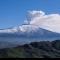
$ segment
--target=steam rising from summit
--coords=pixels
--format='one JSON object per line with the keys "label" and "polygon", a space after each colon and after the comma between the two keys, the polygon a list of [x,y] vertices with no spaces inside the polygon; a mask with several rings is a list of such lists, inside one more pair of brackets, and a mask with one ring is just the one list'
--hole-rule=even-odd
{"label": "steam rising from summit", "polygon": [[32,10],[34,11],[28,11],[27,18],[24,22],[24,25],[18,26],[19,27],[14,27],[10,29],[8,29],[0,30],[0,32],[11,32],[9,33],[13,32],[12,33],[20,31],[18,32],[24,32],[37,31],[37,29],[41,28],[54,32],[60,33],[60,14],[57,13],[57,14],[52,13],[54,14],[47,14],[49,15],[45,14],[46,13],[42,11],[38,11]]}
{"label": "steam rising from summit", "polygon": [[29,23],[29,25],[33,26],[31,25],[35,26],[46,29],[51,31],[60,33],[60,14],[50,14],[46,15],[45,12],[41,11],[29,11],[28,16],[27,14],[28,18],[27,16],[27,20]]}

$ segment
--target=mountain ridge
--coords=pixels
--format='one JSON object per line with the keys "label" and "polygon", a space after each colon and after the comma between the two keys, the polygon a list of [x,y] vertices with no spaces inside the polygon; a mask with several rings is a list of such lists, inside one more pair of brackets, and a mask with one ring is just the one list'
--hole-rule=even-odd
{"label": "mountain ridge", "polygon": [[[42,28],[37,29],[37,31],[30,31],[30,32],[20,32],[20,31],[14,33],[0,33],[0,36],[6,36],[6,35],[9,36],[9,35],[12,35],[12,38],[14,34],[15,36],[19,36],[20,38],[21,36],[24,37],[25,36],[25,37],[28,37],[31,36],[32,37],[32,36],[35,36],[35,37],[38,36],[38,37],[42,37],[43,36],[43,37],[46,37],[48,34],[50,36],[60,37],[60,33],[53,32]],[[36,36],[35,35],[36,35]]]}
{"label": "mountain ridge", "polygon": [[[43,28],[39,26],[39,27],[37,25],[22,24],[23,25],[17,26],[17,27],[10,27],[10,28],[0,29],[0,33],[15,33],[15,32],[22,32],[23,34],[24,32],[28,32],[29,30],[34,31],[34,30],[36,31],[41,28],[41,29],[44,29],[51,32],[58,33],[59,34],[58,32],[56,32]],[[26,29],[28,30],[26,31]],[[23,31],[24,29],[25,31]],[[36,29],[36,30],[35,29]]]}
{"label": "mountain ridge", "polygon": [[56,40],[52,41],[51,42],[49,41],[44,41],[36,42],[32,42],[28,44],[20,45],[16,47],[8,48],[0,49],[0,58],[60,58],[60,40]]}

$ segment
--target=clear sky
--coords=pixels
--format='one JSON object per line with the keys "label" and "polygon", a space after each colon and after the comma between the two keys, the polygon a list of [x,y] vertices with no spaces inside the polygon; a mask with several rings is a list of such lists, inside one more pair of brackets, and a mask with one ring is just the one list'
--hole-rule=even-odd
{"label": "clear sky", "polygon": [[0,28],[7,28],[13,26],[17,26],[22,24],[26,18],[27,11],[30,10],[40,10],[44,11],[49,14],[50,13],[60,13],[60,0],[0,0]]}

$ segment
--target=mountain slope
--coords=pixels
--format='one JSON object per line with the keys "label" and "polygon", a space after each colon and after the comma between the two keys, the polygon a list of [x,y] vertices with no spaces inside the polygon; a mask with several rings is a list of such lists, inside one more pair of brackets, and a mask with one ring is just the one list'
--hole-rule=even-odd
{"label": "mountain slope", "polygon": [[20,37],[33,38],[42,38],[40,39],[45,38],[57,38],[55,37],[59,38],[60,36],[60,34],[55,32],[54,32],[41,28],[37,29],[36,31],[32,30],[28,32],[20,32],[20,31],[13,33],[0,33],[0,37]]}
{"label": "mountain slope", "polygon": [[20,32],[20,31],[13,33],[0,33],[0,50],[1,48],[14,47],[20,45],[26,44],[27,43],[41,41],[42,40],[43,41],[44,40],[51,41],[55,39],[56,41],[56,39],[60,39],[60,34],[55,32],[50,31],[45,29],[40,28],[36,30],[32,30],[27,32]]}
{"label": "mountain slope", "polygon": [[60,58],[60,40],[56,40],[51,42],[47,41],[43,41],[37,42],[33,42],[29,44],[21,45],[17,47],[11,48],[0,49],[0,58],[12,58],[10,57],[15,58]]}

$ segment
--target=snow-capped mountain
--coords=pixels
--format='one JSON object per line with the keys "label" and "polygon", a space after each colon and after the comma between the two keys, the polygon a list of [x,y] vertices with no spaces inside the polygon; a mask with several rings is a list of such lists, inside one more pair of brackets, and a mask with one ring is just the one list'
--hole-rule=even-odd
{"label": "snow-capped mountain", "polygon": [[[59,20],[60,22],[59,18],[58,20],[55,18],[58,17],[60,18],[60,16],[58,14],[54,14],[46,15],[45,14],[43,11],[29,11],[29,13],[27,15],[27,19],[23,25],[16,27],[9,28],[5,29],[1,29],[0,32],[0,36],[12,36],[13,38],[13,34],[15,36],[23,37],[21,36],[28,37],[26,36],[31,37],[44,37],[42,38],[47,37],[54,37],[52,36],[59,37],[60,35],[60,28],[59,30],[60,25],[59,22],[60,24]],[[56,17],[54,17],[55,15]]]}
{"label": "snow-capped mountain", "polygon": [[[53,32],[46,29],[41,28],[36,26],[32,26],[26,25],[27,26],[23,25],[21,27],[20,25],[17,29],[17,26],[14,30],[13,28],[11,29],[7,29],[2,31],[0,34],[0,37],[16,37],[29,38],[42,38],[40,39],[47,38],[59,38],[60,37],[60,33]],[[4,34],[3,32],[4,31]]]}
{"label": "snow-capped mountain", "polygon": [[[5,48],[3,47],[9,47],[10,45],[10,47],[19,45],[32,42],[44,40],[42,39],[46,40],[50,39],[48,40],[56,39],[54,40],[59,39],[60,39],[60,22],[59,18],[60,20],[60,15],[59,14],[55,14],[45,15],[45,13],[41,11],[29,11],[29,13],[27,15],[27,20],[24,21],[24,25],[23,23],[21,26],[9,28],[4,29],[0,29],[0,42],[2,42],[2,44],[0,46],[1,47]],[[12,46],[11,44],[12,42]]]}

